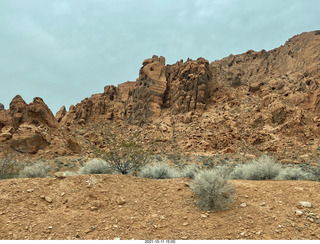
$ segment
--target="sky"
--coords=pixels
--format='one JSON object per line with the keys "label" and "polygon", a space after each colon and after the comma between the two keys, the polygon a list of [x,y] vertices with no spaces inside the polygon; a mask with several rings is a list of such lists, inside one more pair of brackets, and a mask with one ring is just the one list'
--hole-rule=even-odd
{"label": "sky", "polygon": [[27,103],[31,103],[34,97],[41,97],[55,114],[64,104],[68,110],[71,104],[76,104],[95,93],[102,93],[105,85],[115,85],[128,81],[135,81],[138,76],[143,60],[149,58],[153,55],[164,56],[168,65],[182,59],[203,57],[211,62],[235,54],[243,53],[251,49],[256,51],[273,49],[282,45],[291,37],[302,32],[320,29],[320,0],[171,0],[0,0],[0,101],[7,109],[11,100],[19,93]]}

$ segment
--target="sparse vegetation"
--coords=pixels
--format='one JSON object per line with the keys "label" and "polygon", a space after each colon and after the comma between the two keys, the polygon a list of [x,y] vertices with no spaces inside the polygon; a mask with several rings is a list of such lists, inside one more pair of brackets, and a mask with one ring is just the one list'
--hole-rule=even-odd
{"label": "sparse vegetation", "polygon": [[47,177],[50,170],[50,166],[49,164],[37,162],[37,163],[34,164],[30,166],[26,166],[20,173],[20,177],[23,178],[43,178]]}
{"label": "sparse vegetation", "polygon": [[198,170],[200,170],[198,165],[196,164],[187,164],[186,166],[185,164],[181,170],[180,175],[181,178],[190,178],[192,179],[196,176],[194,175],[200,171]]}
{"label": "sparse vegetation", "polygon": [[16,161],[9,158],[5,159],[0,159],[0,179],[5,179],[14,178],[18,176],[21,169],[21,167],[19,167],[19,163]]}
{"label": "sparse vegetation", "polygon": [[157,179],[162,179],[179,178],[180,176],[179,171],[175,168],[166,163],[154,163],[152,164],[151,164],[144,166],[138,174],[138,176],[142,178]]}
{"label": "sparse vegetation", "polygon": [[254,160],[249,163],[236,166],[230,175],[230,178],[235,179],[256,180],[269,180],[276,179],[276,178],[279,174],[282,168],[280,164],[275,162],[275,160],[269,156],[265,155],[259,158]]}
{"label": "sparse vegetation", "polygon": [[227,209],[232,202],[233,198],[235,192],[234,187],[227,179],[221,176],[220,172],[213,170],[204,170],[197,173],[191,183],[191,191],[195,193],[196,197],[196,205],[202,210],[218,211]]}
{"label": "sparse vegetation", "polygon": [[93,159],[89,161],[86,164],[78,170],[78,174],[111,174],[116,173],[114,168],[113,165],[112,165],[101,159]]}
{"label": "sparse vegetation", "polygon": [[104,129],[104,140],[109,150],[108,152],[104,151],[98,150],[96,154],[107,162],[112,166],[114,170],[122,174],[135,174],[144,166],[150,161],[149,154],[145,151],[140,143],[139,133],[134,133],[129,136],[130,137],[122,138],[120,133],[116,134],[111,132],[109,129]]}
{"label": "sparse vegetation", "polygon": [[281,171],[276,179],[279,180],[314,180],[315,177],[312,174],[305,171],[300,168],[294,167],[289,167],[281,170]]}

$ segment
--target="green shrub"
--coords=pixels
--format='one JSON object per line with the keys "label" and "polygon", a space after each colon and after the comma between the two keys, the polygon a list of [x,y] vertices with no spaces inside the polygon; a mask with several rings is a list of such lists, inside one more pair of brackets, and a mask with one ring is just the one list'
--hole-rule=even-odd
{"label": "green shrub", "polygon": [[48,164],[38,162],[30,166],[25,167],[20,173],[20,177],[23,178],[44,178],[48,176],[48,172],[50,171],[50,165]]}
{"label": "green shrub", "polygon": [[109,149],[109,152],[98,150],[94,153],[99,157],[100,157],[106,161],[111,165],[114,170],[122,174],[135,174],[145,165],[150,162],[150,155],[143,149],[143,145],[141,143],[140,133],[134,133],[124,138],[123,137],[122,133],[113,133],[109,127],[105,127],[103,134],[104,141]]}
{"label": "green shrub", "polygon": [[155,163],[151,164],[144,166],[138,174],[138,176],[142,178],[157,179],[165,179],[178,178],[181,176],[180,175],[177,169],[171,166],[166,163]]}
{"label": "green shrub", "polygon": [[275,179],[279,174],[282,168],[281,165],[275,162],[274,159],[266,155],[254,160],[250,163],[236,166],[229,176],[233,179],[258,180],[266,180]]}
{"label": "green shrub", "polygon": [[315,180],[315,176],[314,176],[310,173],[304,171],[300,168],[294,167],[292,168],[285,168],[281,170],[277,178],[277,180]]}
{"label": "green shrub", "polygon": [[86,164],[78,170],[78,174],[82,175],[83,174],[111,174],[116,173],[116,172],[113,166],[105,161],[101,159],[93,159],[89,161]]}
{"label": "green shrub", "polygon": [[195,193],[196,197],[196,205],[202,210],[218,211],[227,209],[232,202],[235,193],[234,186],[225,178],[223,178],[219,172],[213,169],[211,170],[204,170],[197,173],[191,183],[191,191]]}

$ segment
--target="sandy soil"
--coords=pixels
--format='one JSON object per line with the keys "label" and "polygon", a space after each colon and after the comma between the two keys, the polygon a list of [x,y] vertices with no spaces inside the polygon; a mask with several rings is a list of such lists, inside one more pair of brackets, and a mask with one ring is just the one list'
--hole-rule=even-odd
{"label": "sandy soil", "polygon": [[[120,175],[83,175],[69,177],[61,179],[50,178],[40,179],[12,179],[0,181],[0,239],[99,239],[160,239],[168,240],[195,239],[320,239],[320,196],[318,192],[320,182],[294,181],[251,181],[237,180],[233,181],[236,191],[235,201],[228,210],[214,213],[199,211],[194,204],[194,196],[189,187],[190,180],[184,179],[152,180]],[[311,208],[299,206],[299,201],[307,201],[313,204]],[[297,209],[303,213],[296,212]]]}

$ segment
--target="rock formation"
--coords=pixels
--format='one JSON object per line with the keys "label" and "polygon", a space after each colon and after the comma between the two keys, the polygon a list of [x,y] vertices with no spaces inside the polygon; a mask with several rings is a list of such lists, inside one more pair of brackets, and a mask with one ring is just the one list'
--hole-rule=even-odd
{"label": "rock formation", "polygon": [[[154,56],[143,61],[139,76],[135,82],[126,82],[116,86],[105,86],[103,93],[93,95],[70,107],[68,111],[62,106],[55,118],[40,98],[36,98],[29,106],[19,97],[14,98],[8,110],[0,109],[0,141],[11,142],[11,146],[17,150],[33,153],[40,149],[44,150],[61,145],[67,150],[76,152],[80,149],[70,136],[75,131],[81,130],[82,136],[76,137],[83,141],[82,145],[88,144],[103,148],[107,147],[95,125],[107,124],[127,128],[128,133],[135,131],[140,133],[147,146],[155,143],[166,143],[165,149],[177,148],[185,152],[198,152],[212,154],[218,153],[251,152],[275,152],[285,155],[294,151],[304,154],[318,153],[320,126],[320,38],[319,31],[300,34],[290,39],[281,47],[268,51],[263,50],[258,52],[251,50],[239,55],[233,55],[210,63],[204,59],[180,61],[166,66],[164,57]],[[22,146],[17,145],[17,141],[23,141]],[[45,133],[43,128],[47,128],[50,132]],[[32,147],[24,146],[32,143]],[[63,154],[67,151],[59,150]],[[35,140],[30,143],[31,137]]]}
{"label": "rock formation", "polygon": [[[34,98],[32,103],[28,104],[23,100],[21,96],[18,95],[11,101],[9,110],[0,110],[0,126],[1,132],[0,137],[0,141],[4,142],[8,142],[11,147],[17,152],[34,154],[41,150],[46,153],[59,154],[64,150],[64,154],[71,152],[75,152],[79,153],[80,149],[76,142],[68,135],[63,132],[58,122],[53,115],[51,111],[47,106],[42,99],[38,97]],[[58,144],[54,142],[58,140]]]}

